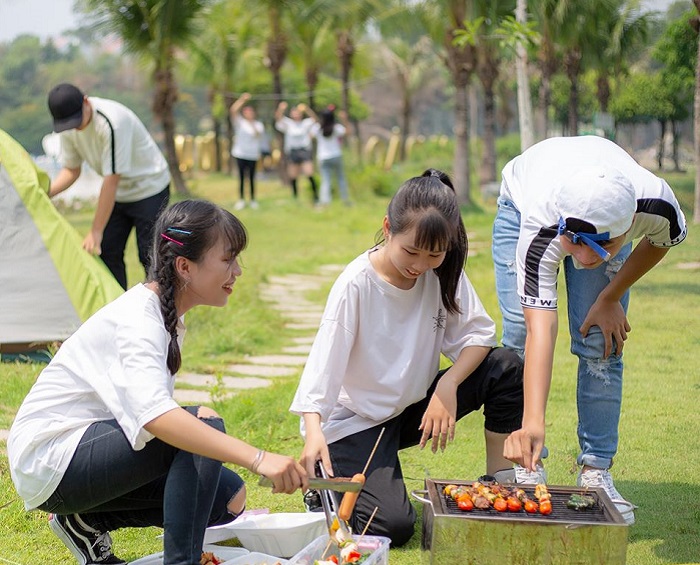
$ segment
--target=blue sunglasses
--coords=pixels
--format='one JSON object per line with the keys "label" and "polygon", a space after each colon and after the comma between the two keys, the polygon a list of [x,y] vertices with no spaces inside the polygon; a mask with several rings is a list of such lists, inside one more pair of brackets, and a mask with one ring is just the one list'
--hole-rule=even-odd
{"label": "blue sunglasses", "polygon": [[603,241],[607,242],[610,238],[610,232],[604,232],[599,234],[579,232],[572,232],[566,228],[566,221],[560,216],[558,226],[558,235],[565,235],[574,244],[581,242],[585,244],[595,251],[606,263],[609,260],[611,256],[609,252],[604,249],[598,242]]}

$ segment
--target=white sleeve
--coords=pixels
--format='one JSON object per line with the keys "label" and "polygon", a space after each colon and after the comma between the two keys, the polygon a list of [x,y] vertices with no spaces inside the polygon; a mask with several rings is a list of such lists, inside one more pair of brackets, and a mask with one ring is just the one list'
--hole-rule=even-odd
{"label": "white sleeve", "polygon": [[355,338],[356,318],[358,309],[357,294],[351,291],[349,286],[344,286],[339,292],[337,287],[331,291],[319,330],[315,338],[290,409],[293,414],[301,415],[305,412],[318,412],[322,421],[326,421],[337,402],[347,369]]}
{"label": "white sleeve", "polygon": [[119,352],[119,366],[110,370],[115,396],[103,399],[123,430],[132,445],[138,449],[143,438],[143,426],[155,418],[179,406],[171,394],[171,376],[167,366],[167,337],[160,321],[150,320],[146,316],[140,322],[119,327],[116,336],[116,346]]}
{"label": "white sleeve", "polygon": [[83,158],[78,152],[74,143],[69,134],[59,134],[60,146],[60,150],[59,161],[62,166],[71,169],[79,168],[83,162]]}
{"label": "white sleeve", "polygon": [[457,296],[461,312],[456,314],[447,314],[446,329],[441,347],[442,353],[454,363],[464,347],[478,346],[493,347],[497,345],[495,323],[488,314],[467,276],[463,273],[459,281]]}

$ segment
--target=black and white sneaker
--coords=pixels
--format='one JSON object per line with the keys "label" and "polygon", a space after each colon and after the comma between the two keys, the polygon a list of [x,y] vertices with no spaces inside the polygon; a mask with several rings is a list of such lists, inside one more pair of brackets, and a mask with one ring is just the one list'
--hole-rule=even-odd
{"label": "black and white sneaker", "polygon": [[323,510],[320,493],[316,490],[310,489],[303,496],[303,500],[305,508],[307,512],[322,512]]}
{"label": "black and white sneaker", "polygon": [[52,530],[67,547],[76,558],[80,565],[126,565],[127,561],[117,558],[112,552],[112,541],[108,532],[101,532],[86,524],[79,514],[65,515],[49,514],[49,525]]}

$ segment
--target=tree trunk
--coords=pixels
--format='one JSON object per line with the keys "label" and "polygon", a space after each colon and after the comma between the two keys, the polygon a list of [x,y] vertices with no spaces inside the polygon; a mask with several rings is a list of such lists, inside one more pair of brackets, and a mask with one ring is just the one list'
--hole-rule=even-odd
{"label": "tree trunk", "polygon": [[672,156],[674,164],[674,172],[682,172],[679,161],[679,138],[680,136],[678,124],[675,120],[671,120],[672,144]]}
{"label": "tree trunk", "polygon": [[455,82],[455,100],[454,111],[455,121],[454,126],[455,142],[453,166],[453,179],[458,200],[461,205],[472,205],[471,197],[469,139],[469,122],[468,89],[466,80],[459,83]]}
{"label": "tree trunk", "polygon": [[575,48],[568,51],[565,56],[564,64],[567,76],[570,82],[569,98],[568,105],[568,134],[571,136],[578,136],[578,124],[579,120],[578,115],[579,97],[578,82],[580,71],[581,54],[579,49]]}
{"label": "tree trunk", "polygon": [[315,90],[318,83],[318,70],[315,68],[307,68],[306,73],[305,73],[308,92],[308,106],[311,110],[316,111],[315,104]]}
{"label": "tree trunk", "polygon": [[348,116],[350,116],[350,101],[349,96],[350,84],[350,76],[355,49],[353,38],[348,30],[339,30],[337,36],[337,47],[336,49],[340,64],[342,91],[342,97],[341,106]]}
{"label": "tree trunk", "polygon": [[411,114],[411,94],[408,82],[405,78],[401,78],[401,86],[403,91],[402,100],[401,125],[399,155],[399,161],[402,162],[406,159],[406,142],[409,134]]}
{"label": "tree trunk", "polygon": [[495,98],[492,80],[482,81],[484,89],[484,120],[483,143],[484,149],[480,166],[480,179],[482,183],[492,182],[496,180],[496,151],[495,140],[496,136],[495,127]]}
{"label": "tree trunk", "polygon": [[659,144],[657,154],[657,163],[658,169],[660,172],[663,168],[664,151],[665,139],[667,124],[666,120],[660,120],[661,130]]}
{"label": "tree trunk", "polygon": [[221,121],[215,117],[213,117],[214,144],[215,158],[215,172],[221,172],[223,168],[221,157],[221,145],[220,141],[221,131]]}
{"label": "tree trunk", "polygon": [[154,70],[154,80],[155,90],[153,104],[153,112],[161,122],[164,134],[165,152],[173,184],[177,193],[184,195],[190,195],[181,172],[175,146],[175,139],[176,129],[173,109],[178,96],[177,85],[169,64],[164,68]]}
{"label": "tree trunk", "polygon": [[233,95],[229,92],[226,92],[224,96],[227,117],[226,122],[226,137],[228,141],[227,171],[229,175],[233,173],[234,165],[234,161],[231,152],[233,145],[234,130],[233,129],[233,123],[230,117],[230,109],[234,101]]}
{"label": "tree trunk", "polygon": [[[534,144],[535,138],[533,119],[533,112],[528,73],[528,62],[527,51],[520,41],[516,48],[516,62],[517,94],[519,125],[521,145],[521,152]],[[525,24],[527,20],[527,0],[517,0],[515,15],[516,21],[521,24]]]}
{"label": "tree trunk", "polygon": [[546,37],[542,37],[541,46],[539,56],[539,64],[541,71],[541,81],[538,96],[538,101],[536,131],[536,138],[543,139],[547,137],[549,129],[549,110],[551,103],[551,78],[556,70],[556,60],[554,48]]}

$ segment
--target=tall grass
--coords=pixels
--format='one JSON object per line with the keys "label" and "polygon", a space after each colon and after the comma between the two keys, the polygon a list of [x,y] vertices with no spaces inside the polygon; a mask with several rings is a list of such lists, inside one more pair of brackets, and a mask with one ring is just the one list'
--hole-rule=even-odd
{"label": "tall grass", "polygon": [[[626,370],[619,452],[613,469],[617,486],[624,496],[639,505],[636,525],[629,529],[628,563],[635,565],[700,562],[700,449],[697,437],[700,429],[700,374],[697,351],[700,344],[700,268],[680,268],[700,259],[700,240],[692,229],[687,241],[670,251],[665,260],[634,287],[629,317],[633,329],[625,348]],[[250,234],[250,244],[243,256],[243,273],[226,308],[199,308],[189,314],[182,370],[218,373],[245,355],[278,352],[297,332],[285,328],[283,318],[259,297],[259,285],[272,275],[315,272],[320,265],[346,263],[373,243],[387,204],[386,196],[378,197],[365,181],[372,173],[367,171],[351,175],[355,206],[347,208],[336,202],[324,211],[315,211],[304,191],[299,202],[292,201],[289,191],[273,179],[259,183],[260,211],[245,209],[239,213]],[[215,406],[226,420],[229,433],[269,450],[298,455],[302,446],[298,433],[298,420],[287,412],[296,384],[296,377],[277,379],[270,388],[242,393]],[[4,452],[0,459],[0,563],[35,565],[72,562],[69,553],[49,531],[43,512],[25,512],[13,489]],[[574,485],[576,456],[575,363],[568,350],[564,307],[547,416],[547,441],[551,454],[547,464],[551,484]],[[456,441],[444,452],[436,455],[413,448],[401,454],[408,490],[422,488],[424,478],[473,479],[484,472],[483,417],[474,413],[458,423]],[[472,252],[466,270],[491,315],[499,321],[489,249],[493,202],[481,202],[464,213]],[[42,365],[0,364],[0,427],[7,427]],[[118,531],[113,534],[117,555],[131,560],[160,549],[156,529]],[[300,495],[275,495],[257,486],[254,476],[242,469],[249,486],[249,508],[268,508],[272,511],[303,511]],[[221,174],[191,180],[193,194],[230,207],[237,198],[233,180]],[[408,546],[390,551],[390,563],[400,565],[420,562],[420,526]],[[78,230],[85,232],[91,219],[91,210],[64,211]],[[129,242],[128,271],[130,284],[144,277],[136,258],[135,246]],[[674,177],[684,205],[692,201],[692,177]],[[424,167],[404,166],[384,175],[399,180],[420,173]],[[323,305],[327,288],[308,297]]]}

